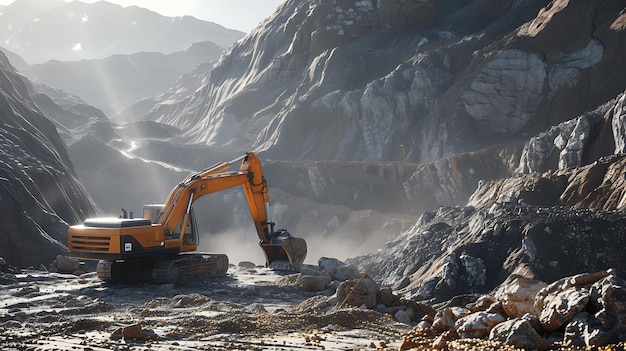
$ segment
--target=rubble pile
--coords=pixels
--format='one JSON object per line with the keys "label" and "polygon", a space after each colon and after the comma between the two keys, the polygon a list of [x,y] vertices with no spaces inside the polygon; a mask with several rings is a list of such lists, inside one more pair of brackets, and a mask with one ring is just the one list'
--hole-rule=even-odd
{"label": "rubble pile", "polygon": [[401,350],[416,349],[449,349],[448,345],[452,340],[463,339],[485,339],[490,342],[501,343],[520,349],[535,350],[563,347],[594,347],[616,345],[626,339],[626,281],[617,275],[614,270],[586,273],[560,279],[548,285],[541,281],[522,278],[517,278],[503,285],[488,295],[481,295],[475,302],[462,306],[446,306],[437,311],[434,317],[429,316],[415,326],[405,339]]}
{"label": "rubble pile", "polygon": [[313,292],[317,295],[322,292],[322,296],[316,296],[302,304],[317,311],[325,312],[346,307],[357,307],[364,310],[369,309],[391,315],[396,321],[409,324],[422,320],[425,316],[434,315],[436,310],[429,305],[404,298],[394,293],[391,288],[381,287],[366,272],[362,273],[354,266],[343,262],[335,258],[322,257],[318,261],[318,266],[304,265],[296,282],[303,291]]}
{"label": "rubble pile", "polygon": [[391,288],[381,288],[368,274],[361,274],[354,266],[332,258],[320,258],[318,267],[307,265],[296,280],[304,291],[323,291],[325,295],[318,295],[302,303],[298,309],[304,311],[315,310],[328,313],[347,307],[373,310],[391,315],[398,322],[415,326],[405,337],[401,350],[447,350],[464,348],[469,343],[484,350],[493,349],[515,349],[542,350],[560,347],[585,347],[615,345],[626,338],[626,282],[612,269],[591,273],[585,273],[563,278],[549,284],[539,280],[519,276],[511,277],[490,293],[459,296],[445,302],[433,305],[398,296]]}
{"label": "rubble pile", "polygon": [[382,285],[391,287],[408,297],[436,304],[464,294],[485,294],[499,286],[511,277],[520,276],[549,282],[584,272],[592,272],[615,268],[620,276],[624,276],[626,264],[622,249],[626,243],[623,233],[626,228],[626,216],[620,211],[596,211],[566,207],[530,206],[507,194],[503,194],[499,201],[484,207],[440,207],[437,211],[424,213],[411,229],[402,234],[385,248],[368,255],[350,259],[346,262],[362,269],[374,263],[369,275]]}

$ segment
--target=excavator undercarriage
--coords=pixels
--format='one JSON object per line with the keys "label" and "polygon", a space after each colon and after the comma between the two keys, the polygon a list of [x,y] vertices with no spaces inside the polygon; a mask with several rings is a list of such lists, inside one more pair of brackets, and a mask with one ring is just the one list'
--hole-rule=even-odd
{"label": "excavator undercarriage", "polygon": [[189,253],[156,260],[109,261],[103,260],[99,261],[96,269],[97,277],[104,281],[115,282],[151,282],[167,284],[180,284],[195,280],[225,276],[227,272],[229,262],[226,254],[209,254]]}

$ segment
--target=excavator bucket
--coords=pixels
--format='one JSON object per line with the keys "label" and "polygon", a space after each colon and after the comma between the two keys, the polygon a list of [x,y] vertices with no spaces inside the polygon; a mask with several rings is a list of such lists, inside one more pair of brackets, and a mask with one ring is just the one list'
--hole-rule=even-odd
{"label": "excavator bucket", "polygon": [[260,245],[264,252],[266,257],[266,266],[275,270],[282,270],[299,272],[307,253],[307,247],[306,242],[304,239],[293,237],[285,230],[276,231],[271,233],[269,242],[261,242]]}

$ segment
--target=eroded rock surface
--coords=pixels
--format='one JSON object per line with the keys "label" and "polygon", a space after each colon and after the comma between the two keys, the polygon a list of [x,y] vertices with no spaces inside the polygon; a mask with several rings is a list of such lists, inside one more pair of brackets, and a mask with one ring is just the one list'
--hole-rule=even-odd
{"label": "eroded rock surface", "polygon": [[[268,20],[228,50],[210,74],[197,71],[188,85],[182,83],[163,96],[146,118],[170,123],[182,129],[190,139],[210,144],[265,150],[267,157],[281,159],[395,160],[432,163],[441,158],[514,140],[520,140],[581,115],[612,99],[624,90],[620,58],[624,57],[622,3],[601,1],[579,2],[559,1],[557,6],[548,1],[530,2],[472,1],[463,3],[423,1],[287,1]],[[581,124],[565,133],[559,145],[565,150],[560,160],[562,167],[573,167],[585,156],[580,147],[587,137],[583,118]],[[177,91],[194,91],[198,94],[181,96]]]}
{"label": "eroded rock surface", "polygon": [[[417,299],[439,301],[464,293],[485,292],[495,288],[512,275],[519,275],[528,279],[548,280],[590,270],[594,271],[616,267],[621,272],[624,256],[618,251],[623,239],[620,233],[626,225],[626,217],[620,212],[599,212],[561,207],[544,207],[519,204],[509,197],[505,202],[497,202],[488,207],[479,208],[469,207],[462,208],[442,207],[432,216],[417,222],[415,226],[401,235],[386,248],[376,253],[348,260],[362,269],[370,262],[375,262],[370,275],[384,285],[391,285]],[[472,269],[468,263],[480,259],[484,264],[484,271]],[[464,256],[472,259],[460,259]]]}
{"label": "eroded rock surface", "polygon": [[67,233],[68,223],[74,223],[94,213],[94,209],[90,199],[82,185],[77,180],[77,176],[63,143],[53,123],[43,115],[30,97],[28,83],[10,65],[4,55],[0,53],[0,86],[3,93],[0,97],[0,147],[3,151],[0,160],[0,214],[0,255],[11,264],[19,267],[38,266],[42,263],[49,263],[58,255],[66,252]]}

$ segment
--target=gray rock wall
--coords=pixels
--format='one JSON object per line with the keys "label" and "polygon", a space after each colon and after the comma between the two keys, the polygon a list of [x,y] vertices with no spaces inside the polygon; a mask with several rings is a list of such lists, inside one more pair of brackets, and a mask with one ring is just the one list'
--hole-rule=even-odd
{"label": "gray rock wall", "polygon": [[0,87],[2,91],[0,98],[0,147],[3,151],[0,160],[0,256],[15,266],[22,267],[30,265],[49,264],[58,254],[66,251],[68,223],[73,224],[94,213],[91,201],[84,189],[78,181],[64,145],[59,136],[53,123],[44,116],[30,98],[27,83],[10,65],[5,56],[0,55]]}

